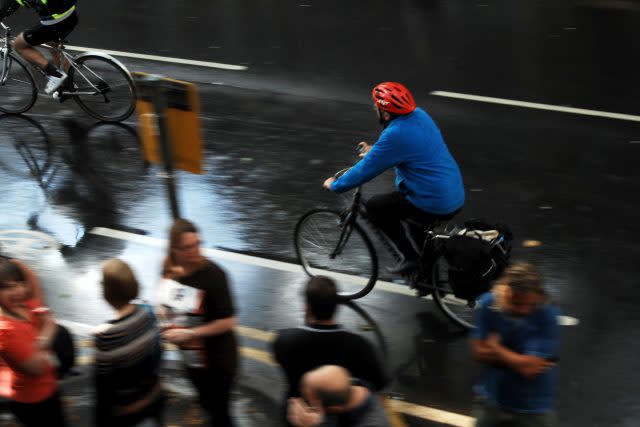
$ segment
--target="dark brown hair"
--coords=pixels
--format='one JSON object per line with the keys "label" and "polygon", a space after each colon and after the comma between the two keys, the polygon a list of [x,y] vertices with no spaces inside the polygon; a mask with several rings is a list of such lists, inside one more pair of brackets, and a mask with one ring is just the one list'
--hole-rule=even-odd
{"label": "dark brown hair", "polygon": [[139,284],[133,272],[128,264],[118,259],[112,259],[105,263],[102,270],[103,278],[102,284],[103,288],[103,294],[106,301],[112,306],[117,309],[123,307],[138,296]]}
{"label": "dark brown hair", "polygon": [[316,320],[322,321],[331,320],[335,313],[338,302],[337,289],[336,283],[330,278],[323,276],[316,276],[309,279],[305,289],[305,298],[311,314]]}
{"label": "dark brown hair", "polygon": [[4,258],[0,258],[0,286],[5,286],[6,282],[13,281],[24,281],[25,279],[24,275],[21,269],[15,264],[9,260]]}

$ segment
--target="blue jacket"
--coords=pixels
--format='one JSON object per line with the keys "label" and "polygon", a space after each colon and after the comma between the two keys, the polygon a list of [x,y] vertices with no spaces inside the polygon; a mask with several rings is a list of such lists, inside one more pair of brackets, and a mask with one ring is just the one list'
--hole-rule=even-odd
{"label": "blue jacket", "polygon": [[391,167],[396,167],[396,187],[413,205],[426,212],[443,215],[448,214],[462,207],[465,198],[462,177],[458,166],[449,151],[438,128],[430,116],[423,109],[418,108],[410,114],[398,117],[391,121],[367,155],[346,173],[332,184],[331,191],[343,192],[364,184]]}

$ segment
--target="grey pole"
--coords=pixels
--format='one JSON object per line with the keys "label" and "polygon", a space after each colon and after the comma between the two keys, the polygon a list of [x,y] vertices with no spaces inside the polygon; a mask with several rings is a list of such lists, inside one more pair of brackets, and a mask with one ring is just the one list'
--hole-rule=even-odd
{"label": "grey pole", "polygon": [[156,114],[160,145],[165,169],[165,173],[163,177],[165,181],[171,209],[172,217],[176,219],[181,217],[175,184],[175,178],[173,162],[173,153],[171,147],[171,142],[169,136],[165,111],[167,107],[166,89],[163,81],[159,76],[151,75],[147,78],[153,87],[153,104]]}

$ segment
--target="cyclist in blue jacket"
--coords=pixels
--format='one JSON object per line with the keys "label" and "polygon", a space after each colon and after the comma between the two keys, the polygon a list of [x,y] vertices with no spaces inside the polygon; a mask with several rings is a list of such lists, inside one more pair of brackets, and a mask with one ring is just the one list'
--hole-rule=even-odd
{"label": "cyclist in blue jacket", "polygon": [[45,92],[50,95],[61,86],[67,78],[65,71],[57,68],[38,51],[34,47],[45,43],[54,42],[65,38],[71,33],[78,23],[78,18],[76,10],[76,0],[0,0],[0,21],[9,16],[21,6],[35,10],[40,17],[40,22],[33,27],[20,33],[13,42],[13,49],[31,63],[43,70],[47,77]]}
{"label": "cyclist in blue jacket", "polygon": [[465,199],[463,183],[459,167],[449,151],[438,128],[431,117],[422,108],[417,108],[413,96],[405,86],[394,82],[385,82],[376,86],[372,92],[375,108],[383,130],[378,139],[372,146],[365,142],[360,143],[362,160],[338,179],[328,178],[324,183],[324,188],[340,193],[362,185],[390,168],[395,166],[396,178],[396,191],[371,197],[365,204],[370,221],[387,235],[402,256],[398,265],[389,270],[394,273],[407,273],[416,266],[420,243],[409,237],[405,231],[404,220],[411,220],[427,225],[436,220],[450,219],[461,210]]}

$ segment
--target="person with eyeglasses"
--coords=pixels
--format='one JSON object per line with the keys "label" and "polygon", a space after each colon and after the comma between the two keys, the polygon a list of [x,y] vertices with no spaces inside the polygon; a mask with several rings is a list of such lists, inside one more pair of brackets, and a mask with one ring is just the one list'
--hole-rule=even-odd
{"label": "person with eyeglasses", "polygon": [[210,419],[211,426],[226,427],[233,426],[229,405],[231,388],[235,378],[238,362],[238,348],[233,329],[237,323],[232,296],[226,273],[216,264],[202,255],[200,247],[201,243],[197,227],[189,221],[182,219],[176,219],[170,229],[168,253],[164,260],[161,287],[157,292],[156,308],[164,324],[163,338],[181,349],[188,376],[198,392],[200,404]]}

